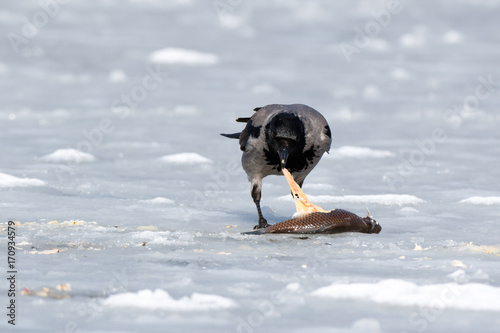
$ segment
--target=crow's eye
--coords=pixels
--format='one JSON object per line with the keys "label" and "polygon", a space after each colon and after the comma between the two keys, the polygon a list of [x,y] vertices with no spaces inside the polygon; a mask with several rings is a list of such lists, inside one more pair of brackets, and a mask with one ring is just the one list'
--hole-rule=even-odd
{"label": "crow's eye", "polygon": [[331,137],[331,131],[329,125],[326,125],[324,129],[324,134],[328,136],[330,139]]}

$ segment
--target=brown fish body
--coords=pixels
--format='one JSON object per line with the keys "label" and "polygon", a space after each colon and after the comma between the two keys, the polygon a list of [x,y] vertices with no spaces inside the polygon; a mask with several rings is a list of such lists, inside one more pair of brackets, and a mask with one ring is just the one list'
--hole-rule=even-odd
{"label": "brown fish body", "polygon": [[332,234],[346,232],[377,233],[381,232],[381,226],[369,215],[366,217],[362,218],[355,214],[345,210],[339,209],[335,209],[328,212],[316,212],[304,214],[304,215],[277,223],[266,228],[260,229],[245,233],[246,234],[286,233],[303,234],[321,233],[326,234]]}
{"label": "brown fish body", "polygon": [[299,185],[295,181],[290,173],[285,167],[281,169],[289,185],[294,198],[297,211],[301,215],[295,218],[289,219],[264,228],[244,233],[245,234],[289,233],[298,234],[311,234],[315,233],[332,234],[346,232],[379,233],[382,228],[373,218],[368,211],[368,216],[362,218],[355,214],[342,209],[336,209],[327,211],[309,201]]}

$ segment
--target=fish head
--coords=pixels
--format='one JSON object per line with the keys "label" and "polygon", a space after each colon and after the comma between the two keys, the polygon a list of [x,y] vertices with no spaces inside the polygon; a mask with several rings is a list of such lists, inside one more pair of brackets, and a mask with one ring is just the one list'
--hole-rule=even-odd
{"label": "fish head", "polygon": [[368,225],[366,226],[371,226],[369,233],[375,233],[379,234],[382,229],[381,227],[376,220],[372,217],[370,213],[368,213],[368,216],[362,218],[362,220]]}

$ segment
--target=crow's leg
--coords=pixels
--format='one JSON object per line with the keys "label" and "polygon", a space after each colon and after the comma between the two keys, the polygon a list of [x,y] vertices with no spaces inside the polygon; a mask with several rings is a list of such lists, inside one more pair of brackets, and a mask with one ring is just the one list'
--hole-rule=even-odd
{"label": "crow's leg", "polygon": [[251,194],[257,209],[259,219],[258,223],[260,223],[254,227],[254,229],[258,229],[267,227],[270,225],[266,222],[268,221],[263,217],[260,206],[261,194],[262,179],[255,179],[253,180],[252,181],[252,185]]}

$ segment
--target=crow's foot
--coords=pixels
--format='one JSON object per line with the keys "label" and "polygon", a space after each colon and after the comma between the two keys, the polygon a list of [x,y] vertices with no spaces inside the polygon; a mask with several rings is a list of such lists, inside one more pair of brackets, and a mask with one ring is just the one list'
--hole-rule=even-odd
{"label": "crow's foot", "polygon": [[259,224],[253,227],[254,230],[259,229],[265,228],[270,226],[267,222],[267,220],[263,218],[259,219]]}

